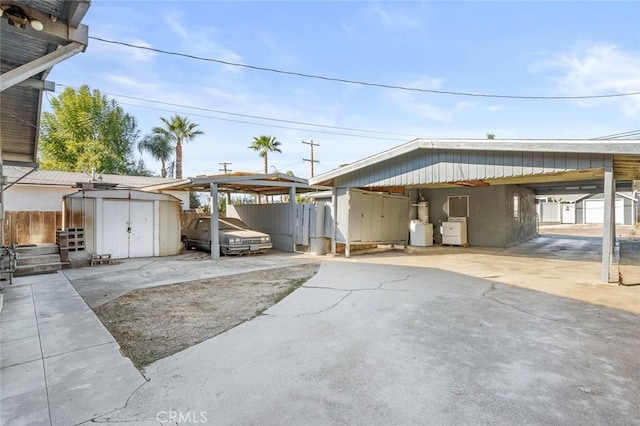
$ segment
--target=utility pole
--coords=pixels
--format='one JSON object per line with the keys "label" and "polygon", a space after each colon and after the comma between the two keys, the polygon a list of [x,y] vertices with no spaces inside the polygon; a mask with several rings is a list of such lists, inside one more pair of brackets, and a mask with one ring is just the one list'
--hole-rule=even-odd
{"label": "utility pole", "polygon": [[314,144],[313,140],[309,142],[302,141],[303,145],[304,144],[310,145],[310,151],[311,149],[310,155],[310,159],[303,158],[303,161],[307,161],[310,162],[311,166],[311,178],[315,177],[314,176],[314,163],[318,163],[319,161],[318,160],[314,160],[314,146],[319,146],[319,144]]}
{"label": "utility pole", "polygon": [[232,165],[232,163],[226,162],[221,162],[218,164],[224,168],[219,169],[219,171],[223,171],[226,175],[228,172],[232,172],[232,170],[227,168],[228,165]]}

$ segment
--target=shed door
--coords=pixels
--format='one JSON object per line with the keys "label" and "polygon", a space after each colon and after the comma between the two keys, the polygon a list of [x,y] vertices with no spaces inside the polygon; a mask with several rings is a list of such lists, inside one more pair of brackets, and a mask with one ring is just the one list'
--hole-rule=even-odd
{"label": "shed door", "polygon": [[154,255],[154,226],[153,222],[154,214],[154,207],[153,202],[145,201],[129,201],[129,225],[130,229],[129,236],[129,257],[150,257]]}
{"label": "shed door", "polygon": [[[604,200],[585,200],[585,223],[595,223],[602,224],[604,221]],[[621,224],[624,222],[624,201],[621,199],[615,199],[615,224]]]}
{"label": "shed door", "polygon": [[109,253],[114,258],[143,257],[153,256],[154,241],[153,234],[154,229],[153,222],[153,216],[154,210],[152,201],[108,200],[104,200],[102,221],[103,225],[103,236],[102,253]]}
{"label": "shed door", "polygon": [[110,254],[114,258],[125,258],[129,257],[129,235],[127,231],[128,227],[129,214],[128,209],[128,201],[122,200],[104,200],[103,204],[102,225],[102,237],[103,237],[101,254]]}

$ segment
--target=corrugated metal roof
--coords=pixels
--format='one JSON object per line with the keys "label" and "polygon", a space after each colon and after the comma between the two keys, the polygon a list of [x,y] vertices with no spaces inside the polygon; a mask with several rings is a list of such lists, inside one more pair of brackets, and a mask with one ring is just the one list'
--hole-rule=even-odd
{"label": "corrugated metal roof", "polygon": [[[80,172],[74,172],[43,170],[37,170],[20,180],[16,185],[34,185],[75,187],[78,182],[91,182],[93,177],[89,174]],[[178,181],[174,179],[154,177],[119,175],[104,174],[95,176],[94,182],[110,183],[115,184],[121,188],[141,188],[153,185],[173,183]],[[7,184],[11,184],[24,176],[32,169],[21,167],[9,166],[5,166],[4,173],[8,180]]]}

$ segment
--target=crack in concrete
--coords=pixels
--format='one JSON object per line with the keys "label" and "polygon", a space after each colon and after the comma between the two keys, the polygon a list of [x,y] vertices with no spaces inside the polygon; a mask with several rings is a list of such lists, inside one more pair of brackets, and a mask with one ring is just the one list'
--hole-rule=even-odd
{"label": "crack in concrete", "polygon": [[333,309],[343,302],[346,298],[352,294],[352,291],[349,291],[348,293],[344,295],[341,299],[331,306],[329,307],[316,312],[304,313],[295,315],[295,317],[299,317],[309,315],[314,315],[322,313]]}
{"label": "crack in concrete", "polygon": [[490,288],[482,294],[483,298],[489,299],[499,304],[513,308],[524,314],[536,317],[537,318],[552,322],[560,323],[571,326],[573,325],[570,322],[559,319],[549,317],[525,310],[514,304],[508,303],[500,300],[494,297],[486,296],[490,293],[496,290],[496,284],[492,283]]}
{"label": "crack in concrete", "polygon": [[383,288],[384,285],[392,283],[397,282],[407,281],[410,277],[408,274],[406,277],[399,279],[382,282],[376,287],[368,288],[364,288],[344,289],[326,286],[310,286],[304,285],[299,288],[318,289],[327,289],[331,290],[347,292],[368,291],[375,291],[379,290],[388,291],[396,291],[407,292],[407,290],[391,289]]}
{"label": "crack in concrete", "polygon": [[[111,418],[107,417],[103,419],[99,419],[99,417],[104,417],[122,410],[126,408],[134,394],[136,393],[145,385],[151,380],[144,375],[145,374],[140,373],[144,378],[146,380],[133,390],[127,398],[123,406],[115,409],[108,412],[97,415],[90,419],[74,425],[77,426],[91,422],[92,423],[107,423],[111,422]],[[118,420],[117,423],[135,423],[140,421],[136,419],[137,420]]]}

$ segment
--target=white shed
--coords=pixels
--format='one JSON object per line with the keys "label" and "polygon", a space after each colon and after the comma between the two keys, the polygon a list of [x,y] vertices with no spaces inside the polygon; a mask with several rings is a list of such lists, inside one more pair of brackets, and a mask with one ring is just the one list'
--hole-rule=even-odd
{"label": "white shed", "polygon": [[180,253],[180,199],[170,195],[131,190],[83,190],[63,197],[63,229],[84,228],[86,250],[91,253],[100,254],[111,254],[112,258],[126,258],[174,255]]}

